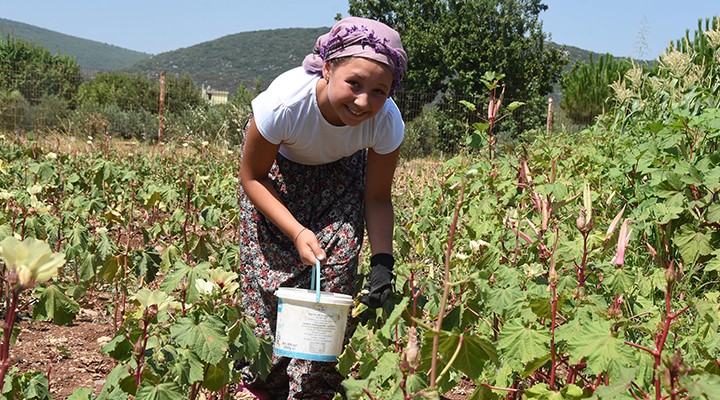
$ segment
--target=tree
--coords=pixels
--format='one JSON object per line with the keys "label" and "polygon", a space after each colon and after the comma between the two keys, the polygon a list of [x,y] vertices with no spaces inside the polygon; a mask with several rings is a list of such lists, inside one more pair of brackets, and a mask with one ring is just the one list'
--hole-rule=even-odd
{"label": "tree", "polygon": [[546,104],[544,97],[551,92],[566,61],[560,50],[547,46],[547,37],[538,18],[539,14],[548,8],[539,0],[349,0],[349,11],[351,15],[377,19],[395,28],[400,34],[409,57],[409,67],[403,85],[406,91],[454,94],[462,96],[485,97],[486,89],[480,78],[486,72],[491,71],[505,75],[506,90],[505,95],[507,99],[528,101],[530,109],[535,109],[535,123],[541,123]]}
{"label": "tree", "polygon": [[570,71],[563,73],[559,85],[563,96],[560,103],[561,108],[565,111],[570,119],[577,123],[589,124],[597,116],[610,109],[614,101],[613,92],[610,85],[622,79],[627,71],[633,67],[632,62],[626,59],[617,59],[608,53],[600,56],[597,62],[590,56],[589,62],[580,62],[575,64]]}
{"label": "tree", "polygon": [[0,90],[17,91],[31,104],[37,104],[42,97],[53,96],[72,102],[82,81],[80,69],[75,59],[65,55],[54,55],[48,50],[41,46],[12,37],[8,35],[4,40],[0,40]]}
{"label": "tree", "polygon": [[[130,74],[119,72],[109,72],[97,75],[90,81],[82,85],[78,95],[80,103],[97,105],[103,107],[113,105],[124,111],[146,111],[157,115],[159,108],[159,81],[140,74]],[[180,112],[186,109],[208,105],[203,99],[201,91],[194,83],[191,76],[187,74],[180,76],[168,75],[166,79],[166,103],[168,112]]]}

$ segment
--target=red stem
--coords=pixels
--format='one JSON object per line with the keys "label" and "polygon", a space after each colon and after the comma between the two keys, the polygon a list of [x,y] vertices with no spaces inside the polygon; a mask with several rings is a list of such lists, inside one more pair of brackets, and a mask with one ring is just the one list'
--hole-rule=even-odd
{"label": "red stem", "polygon": [[448,243],[445,260],[445,271],[443,292],[433,340],[433,347],[431,363],[430,378],[430,387],[436,387],[437,369],[437,363],[439,343],[439,338],[450,288],[450,263],[453,247],[453,242],[460,210],[463,200],[466,180],[464,178],[461,183],[458,200],[456,205],[452,222],[450,228]]}
{"label": "red stem", "polygon": [[4,384],[4,378],[10,366],[10,362],[9,351],[13,328],[17,312],[17,307],[20,289],[16,287],[12,291],[10,308],[7,311],[6,321],[3,333],[3,342],[0,348],[0,384]]}

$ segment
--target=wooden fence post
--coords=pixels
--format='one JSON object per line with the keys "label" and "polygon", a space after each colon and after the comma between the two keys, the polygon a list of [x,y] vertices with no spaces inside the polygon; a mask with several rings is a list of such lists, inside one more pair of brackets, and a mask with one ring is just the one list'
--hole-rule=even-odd
{"label": "wooden fence post", "polygon": [[159,110],[159,123],[158,138],[158,142],[163,142],[164,131],[165,111],[164,107],[165,99],[165,71],[162,71],[160,77],[160,87]]}

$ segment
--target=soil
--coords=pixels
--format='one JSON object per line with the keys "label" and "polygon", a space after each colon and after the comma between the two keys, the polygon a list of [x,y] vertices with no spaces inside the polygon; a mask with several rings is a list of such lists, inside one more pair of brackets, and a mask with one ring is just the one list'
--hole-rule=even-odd
{"label": "soil", "polygon": [[96,395],[101,391],[106,377],[115,365],[114,360],[100,353],[100,347],[111,340],[113,333],[112,325],[97,322],[93,311],[82,309],[72,325],[60,326],[51,323],[26,320],[19,322],[20,333],[15,344],[10,349],[10,356],[16,366],[23,372],[30,370],[42,372],[48,376],[50,393],[53,399],[65,399],[77,389],[82,387],[91,388]]}
{"label": "soil", "polygon": [[[20,333],[16,342],[10,349],[11,361],[23,372],[31,370],[45,373],[49,380],[50,393],[55,400],[65,399],[80,387],[92,388],[95,395],[99,395],[107,376],[115,365],[115,360],[100,353],[100,347],[110,341],[113,335],[112,326],[99,319],[97,313],[91,310],[81,310],[72,325],[60,326],[47,322],[25,320],[19,321]],[[462,380],[460,384],[442,396],[442,400],[463,400],[468,398],[474,390],[473,382]]]}

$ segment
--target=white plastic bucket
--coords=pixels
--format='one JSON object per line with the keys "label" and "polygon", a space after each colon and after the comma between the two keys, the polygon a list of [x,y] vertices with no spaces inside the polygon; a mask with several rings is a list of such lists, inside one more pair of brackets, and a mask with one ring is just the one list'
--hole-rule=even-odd
{"label": "white plastic bucket", "polygon": [[342,294],[297,288],[284,288],[280,287],[275,293],[278,298],[277,322],[274,345],[274,355],[315,361],[334,362],[342,352],[348,314],[353,301],[351,296]]}

